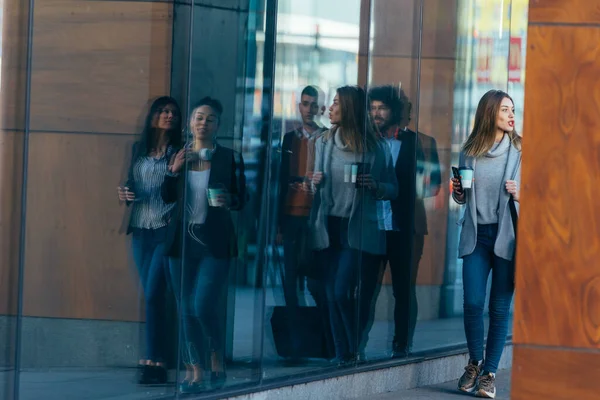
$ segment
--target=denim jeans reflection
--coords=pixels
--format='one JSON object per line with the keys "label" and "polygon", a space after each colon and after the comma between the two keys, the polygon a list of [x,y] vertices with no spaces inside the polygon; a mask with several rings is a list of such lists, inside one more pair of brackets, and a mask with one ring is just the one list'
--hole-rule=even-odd
{"label": "denim jeans reflection", "polygon": [[328,217],[328,230],[330,245],[327,249],[320,251],[318,256],[324,272],[325,288],[329,309],[330,320],[336,356],[336,360],[343,363],[354,361],[357,357],[360,329],[357,322],[358,310],[357,296],[358,286],[358,279],[361,270],[377,265],[379,259],[375,256],[350,247],[348,241],[348,219],[333,217]]}
{"label": "denim jeans reflection", "polygon": [[184,363],[196,366],[206,370],[211,370],[210,355],[214,353],[222,365],[225,348],[226,301],[230,259],[214,258],[208,249],[204,248],[189,255],[185,255],[184,260],[172,258],[169,261],[171,277],[176,294],[180,317],[182,321],[181,346]]}
{"label": "denim jeans reflection", "polygon": [[485,358],[483,370],[494,373],[497,371],[509,328],[510,317],[509,313],[514,290],[514,262],[499,257],[494,254],[494,248],[499,224],[477,225],[477,243],[474,252],[463,259],[464,315],[464,323],[468,346],[471,359],[477,361],[484,360],[483,350],[484,340],[484,324],[483,317],[488,277],[492,271],[492,281],[489,306],[489,326]]}
{"label": "denim jeans reflection", "polygon": [[166,321],[167,317],[166,302],[167,283],[168,275],[166,270],[167,260],[165,253],[166,226],[158,229],[133,229],[132,240],[132,249],[134,261],[137,266],[144,294],[146,325],[146,359],[164,363],[166,355]]}

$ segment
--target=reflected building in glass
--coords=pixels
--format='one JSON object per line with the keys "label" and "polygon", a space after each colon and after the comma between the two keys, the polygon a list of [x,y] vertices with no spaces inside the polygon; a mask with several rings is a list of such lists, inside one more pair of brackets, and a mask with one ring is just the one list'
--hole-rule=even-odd
{"label": "reflected building in glass", "polygon": [[[462,209],[451,200],[450,179],[482,94],[493,88],[508,91],[516,101],[517,131],[521,131],[527,11],[527,1],[365,0],[195,0],[191,1],[1,1],[1,167],[0,332],[4,370],[0,376],[0,397],[8,399],[223,398],[385,368],[418,365],[426,359],[451,357],[467,352],[462,316],[462,263],[457,254]],[[364,385],[353,394],[370,394]]]}

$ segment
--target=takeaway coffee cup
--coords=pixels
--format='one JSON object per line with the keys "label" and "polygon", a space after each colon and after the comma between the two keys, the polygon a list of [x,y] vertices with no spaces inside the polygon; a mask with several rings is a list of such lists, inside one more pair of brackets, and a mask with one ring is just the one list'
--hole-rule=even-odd
{"label": "takeaway coffee cup", "polygon": [[208,186],[207,193],[208,202],[211,207],[222,207],[226,205],[219,199],[219,195],[220,196],[227,193],[224,185],[220,184],[217,184]]}
{"label": "takeaway coffee cup", "polygon": [[474,172],[472,168],[468,167],[461,167],[459,168],[459,172],[461,179],[461,184],[463,189],[470,189],[472,188],[473,178]]}
{"label": "takeaway coffee cup", "polygon": [[352,171],[353,165],[351,164],[346,164],[344,167],[344,183],[348,183],[352,182]]}

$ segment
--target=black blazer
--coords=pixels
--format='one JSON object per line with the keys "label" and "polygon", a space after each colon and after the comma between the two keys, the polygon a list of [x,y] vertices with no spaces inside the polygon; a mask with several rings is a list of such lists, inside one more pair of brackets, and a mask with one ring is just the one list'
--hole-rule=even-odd
{"label": "black blazer", "polygon": [[[246,202],[246,182],[243,159],[241,155],[231,149],[217,145],[211,160],[211,169],[209,179],[209,184],[223,184],[230,193],[232,204],[230,209],[215,207],[208,207],[205,223],[196,227],[195,232],[207,246],[214,257],[219,258],[231,258],[237,256],[237,240],[230,210],[241,210]],[[176,176],[166,175],[162,188],[162,198],[167,203],[177,202],[168,226],[166,242],[166,252],[168,256],[178,258],[182,256],[183,235],[184,225],[184,198],[186,178],[185,173],[181,173]]]}
{"label": "black blazer", "polygon": [[[419,132],[418,134],[411,130],[406,129],[399,132],[398,139],[402,142],[397,162],[395,167],[398,183],[400,188],[398,197],[391,202],[393,216],[398,226],[401,230],[411,229],[414,220],[413,232],[424,235],[428,234],[426,213],[423,198],[437,195],[441,185],[441,174],[436,143],[435,139]],[[416,185],[416,171],[423,172],[427,165],[429,182],[421,197],[417,196]]]}
{"label": "black blazer", "polygon": [[[136,185],[134,177],[134,168],[136,163],[141,156],[140,151],[141,142],[138,141],[133,144],[132,149],[132,153],[128,170],[127,180],[124,186],[128,187],[132,192],[136,193]],[[168,164],[172,156],[176,154],[180,150],[173,146],[169,145],[167,147],[165,156]],[[132,214],[131,212],[128,220],[126,233],[128,234],[132,233],[133,229],[131,225]],[[130,206],[133,202],[126,202],[126,206]],[[135,203],[133,203],[133,207],[135,207]]]}

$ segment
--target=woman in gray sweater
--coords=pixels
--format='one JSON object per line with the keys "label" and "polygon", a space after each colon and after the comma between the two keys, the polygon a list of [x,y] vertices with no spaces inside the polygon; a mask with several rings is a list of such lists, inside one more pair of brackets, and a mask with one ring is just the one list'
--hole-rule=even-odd
{"label": "woman in gray sweater", "polygon": [[[463,258],[464,320],[465,331],[470,355],[470,360],[458,385],[460,391],[474,393],[479,397],[496,398],[495,376],[505,343],[509,324],[509,312],[514,290],[514,260],[515,238],[509,205],[511,195],[518,209],[519,195],[518,182],[520,178],[521,154],[521,138],[514,129],[514,105],[510,96],[501,90],[490,90],[480,100],[476,113],[474,127],[464,146],[460,156],[460,168],[469,167],[474,171],[471,189],[464,189],[458,179],[452,178],[454,201],[467,207],[464,216],[459,223],[462,227],[459,245],[459,257]],[[489,309],[490,319],[485,358],[483,357],[484,337],[484,326],[483,315],[488,276],[492,271],[492,278]]]}
{"label": "woman in gray sweater", "polygon": [[[359,314],[357,301],[370,301],[371,295],[364,293],[357,294],[358,282],[363,271],[377,268],[381,257],[386,251],[386,233],[378,228],[377,200],[392,200],[397,196],[398,188],[389,147],[376,134],[366,114],[366,95],[364,89],[354,86],[346,86],[338,89],[329,113],[332,128],[324,133],[315,143],[315,160],[312,184],[317,188],[311,215],[311,230],[314,248],[317,252],[323,277],[329,310],[329,314],[337,362],[341,365],[346,365],[355,361],[357,357],[357,344],[361,338],[367,316]],[[369,308],[361,304],[362,313]]]}

